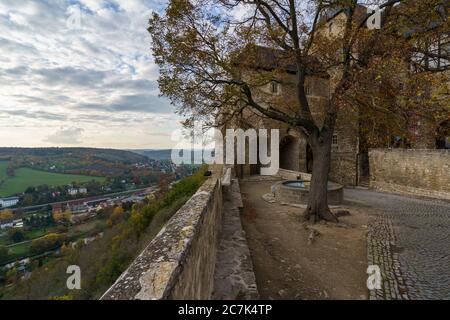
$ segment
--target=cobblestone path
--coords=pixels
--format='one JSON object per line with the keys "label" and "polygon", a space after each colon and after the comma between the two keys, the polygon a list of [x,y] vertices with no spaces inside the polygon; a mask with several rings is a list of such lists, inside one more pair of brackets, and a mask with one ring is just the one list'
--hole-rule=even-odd
{"label": "cobblestone path", "polygon": [[404,196],[357,189],[345,189],[345,199],[374,209],[369,211],[375,217],[370,225],[367,239],[368,243],[368,265],[379,265],[382,272],[383,282],[382,289],[371,292],[370,299],[450,299],[450,203],[436,200],[427,200]]}

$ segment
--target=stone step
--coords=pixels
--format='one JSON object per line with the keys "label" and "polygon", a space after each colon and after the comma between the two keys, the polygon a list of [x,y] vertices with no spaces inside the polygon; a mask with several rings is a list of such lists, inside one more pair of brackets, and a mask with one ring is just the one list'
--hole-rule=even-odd
{"label": "stone step", "polygon": [[358,186],[369,188],[370,187],[370,183],[369,179],[361,179],[361,181],[359,181]]}

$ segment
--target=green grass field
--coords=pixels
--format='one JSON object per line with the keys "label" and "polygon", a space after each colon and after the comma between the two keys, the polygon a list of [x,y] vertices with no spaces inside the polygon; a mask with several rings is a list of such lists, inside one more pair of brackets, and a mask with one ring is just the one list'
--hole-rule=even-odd
{"label": "green grass field", "polygon": [[11,255],[18,259],[23,258],[29,255],[29,251],[31,246],[31,242],[25,242],[27,243],[23,243],[9,247],[8,248]]}
{"label": "green grass field", "polygon": [[32,186],[37,186],[41,185],[56,186],[66,185],[73,182],[82,183],[94,180],[102,182],[106,179],[105,178],[82,175],[64,174],[41,171],[28,168],[22,168],[15,170],[15,174],[13,178],[6,175],[7,162],[0,162],[0,182],[3,181],[0,186],[0,197],[6,197],[15,194],[24,192],[27,187]]}
{"label": "green grass field", "polygon": [[0,246],[6,246],[10,244],[10,242],[6,235],[4,236],[0,236]]}
{"label": "green grass field", "polygon": [[[31,230],[32,231],[26,231],[24,232],[25,238],[22,242],[28,241],[35,240],[33,239],[39,238],[52,231],[52,228],[48,227],[43,227],[43,228]],[[0,245],[9,246],[14,244],[8,237],[7,232],[4,232],[0,237]]]}
{"label": "green grass field", "polygon": [[8,164],[8,162],[6,161],[0,161],[0,182],[7,178],[6,171]]}
{"label": "green grass field", "polygon": [[26,240],[32,240],[43,236],[51,231],[51,228],[49,227],[44,227],[42,228],[33,230],[25,232]]}

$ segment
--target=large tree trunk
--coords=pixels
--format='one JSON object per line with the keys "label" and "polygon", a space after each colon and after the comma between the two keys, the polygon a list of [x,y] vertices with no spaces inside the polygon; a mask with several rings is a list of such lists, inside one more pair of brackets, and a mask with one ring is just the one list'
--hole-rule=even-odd
{"label": "large tree trunk", "polygon": [[311,182],[308,205],[305,214],[305,219],[315,223],[321,220],[324,220],[332,222],[338,222],[338,219],[331,212],[328,206],[327,192],[328,182],[328,177],[330,168],[331,156],[331,147],[332,135],[328,134],[323,137],[319,137],[318,135],[311,135],[308,140],[311,146],[313,154],[313,165]]}

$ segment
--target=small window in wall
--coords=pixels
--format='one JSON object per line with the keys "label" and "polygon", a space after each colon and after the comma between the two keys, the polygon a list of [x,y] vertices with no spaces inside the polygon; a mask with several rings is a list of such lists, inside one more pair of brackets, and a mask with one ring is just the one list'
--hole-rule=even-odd
{"label": "small window in wall", "polygon": [[306,86],[305,89],[305,94],[307,95],[311,95],[311,90],[310,86]]}
{"label": "small window in wall", "polygon": [[338,146],[338,137],[337,135],[333,135],[332,138],[332,145],[334,146]]}
{"label": "small window in wall", "polygon": [[279,89],[279,83],[274,81],[272,81],[270,85],[271,93],[276,94],[278,94],[280,90],[279,91],[280,87]]}

